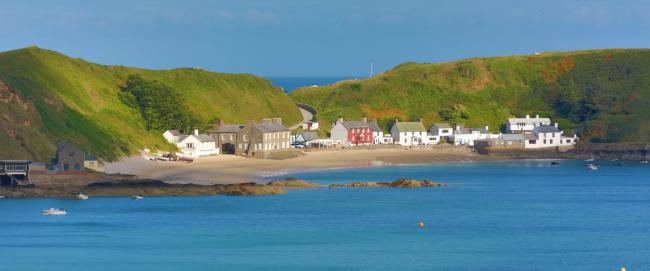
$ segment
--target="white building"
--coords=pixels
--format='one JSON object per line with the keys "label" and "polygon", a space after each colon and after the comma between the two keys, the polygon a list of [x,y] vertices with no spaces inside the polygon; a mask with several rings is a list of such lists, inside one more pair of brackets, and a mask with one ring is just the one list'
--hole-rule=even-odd
{"label": "white building", "polygon": [[400,122],[396,119],[394,124],[391,129],[391,134],[393,138],[394,143],[404,146],[409,146],[426,145],[435,144],[439,141],[439,137],[435,136],[430,136],[427,131],[422,122]]}
{"label": "white building", "polygon": [[533,118],[526,114],[525,118],[509,118],[506,127],[506,133],[528,133],[532,132],[534,128],[539,126],[546,125],[551,125],[551,120],[548,118],[541,118],[537,115]]}
{"label": "white building", "polygon": [[381,137],[379,145],[380,144],[393,144],[394,142],[394,140],[391,134],[384,134],[382,138]]}
{"label": "white building", "polygon": [[319,123],[315,121],[304,121],[301,126],[303,130],[311,131],[314,130],[318,130],[319,128]]}
{"label": "white building", "polygon": [[296,136],[295,141],[296,142],[301,143],[305,145],[309,145],[310,142],[315,140],[320,139],[320,138],[317,132],[313,131],[302,131]]}
{"label": "white building", "polygon": [[181,133],[177,130],[167,130],[162,134],[163,136],[168,142],[173,144],[178,143]]}
{"label": "white building", "polygon": [[452,126],[447,123],[434,123],[431,127],[429,131],[431,136],[437,136],[439,141],[443,139],[444,139],[449,142],[453,136],[453,130]]}
{"label": "white building", "polygon": [[538,126],[534,128],[530,134],[525,134],[523,135],[526,140],[525,143],[525,149],[542,148],[556,147],[565,146],[573,146],[577,144],[578,140],[577,136],[569,137],[563,136],[563,131],[559,130],[557,123],[553,126],[547,125]]}
{"label": "white building", "polygon": [[370,128],[372,129],[373,143],[374,144],[388,144],[392,143],[392,141],[389,143],[385,143],[383,130],[378,126],[378,123],[376,119],[373,120],[369,122],[365,116],[362,119],[362,121],[368,123]]}
{"label": "white building", "polygon": [[500,136],[497,134],[490,134],[488,125],[483,128],[466,128],[460,125],[457,125],[453,132],[453,145],[463,145],[474,146],[474,141],[479,140],[491,139],[495,139]]}
{"label": "white building", "polygon": [[176,154],[180,156],[193,157],[198,157],[205,156],[214,155],[219,153],[219,148],[217,148],[214,139],[210,136],[206,134],[199,134],[198,130],[194,130],[194,134],[190,135],[180,135],[179,140],[176,144],[180,152]]}

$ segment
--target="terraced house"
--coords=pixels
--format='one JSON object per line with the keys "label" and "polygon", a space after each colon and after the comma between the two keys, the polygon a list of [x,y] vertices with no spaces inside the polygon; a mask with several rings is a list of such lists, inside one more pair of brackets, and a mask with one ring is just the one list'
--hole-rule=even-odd
{"label": "terraced house", "polygon": [[282,118],[274,118],[272,119],[263,119],[259,122],[249,121],[245,124],[225,124],[219,120],[208,133],[214,138],[218,146],[221,146],[224,154],[231,154],[245,156],[255,156],[267,152],[286,149],[290,148],[290,130],[282,125]]}

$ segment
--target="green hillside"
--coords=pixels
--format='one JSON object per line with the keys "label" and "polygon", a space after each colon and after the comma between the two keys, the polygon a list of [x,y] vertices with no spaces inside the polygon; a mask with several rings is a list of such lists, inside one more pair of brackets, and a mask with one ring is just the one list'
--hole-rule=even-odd
{"label": "green hillside", "polygon": [[540,55],[534,55],[467,59],[449,63],[429,64],[406,63],[366,80],[339,82],[331,86],[303,88],[289,94],[296,101],[312,105],[318,109],[320,124],[329,127],[329,122],[340,116],[347,118],[359,118],[364,115],[379,119],[383,128],[387,129],[395,117],[404,120],[416,120],[422,117],[427,125],[439,121],[443,121],[481,127],[489,124],[491,131],[499,131],[508,117],[538,114],[551,117],[570,133],[575,132],[587,140],[594,142],[650,142],[650,49],[613,49],[605,50],[544,53]]}
{"label": "green hillside", "polygon": [[[300,112],[291,100],[278,88],[265,79],[251,75],[214,73],[199,69],[148,70],[128,67],[100,65],[73,58],[51,51],[33,47],[0,53],[0,137],[1,159],[32,159],[42,161],[49,160],[54,154],[56,141],[69,140],[84,148],[90,148],[92,153],[104,159],[111,160],[143,148],[169,148],[157,129],[148,129],[140,110],[127,105],[119,97],[130,75],[137,75],[146,80],[162,86],[182,98],[181,109],[190,113],[199,128],[203,128],[216,118],[221,118],[228,122],[242,122],[246,120],[277,116],[282,117],[286,124],[295,124],[301,121]],[[168,127],[186,129],[192,127]]]}

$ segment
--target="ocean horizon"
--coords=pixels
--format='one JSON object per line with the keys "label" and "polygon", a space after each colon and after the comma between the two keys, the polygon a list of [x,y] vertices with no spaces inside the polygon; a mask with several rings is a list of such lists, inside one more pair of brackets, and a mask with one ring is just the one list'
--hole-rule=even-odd
{"label": "ocean horizon", "polygon": [[[617,270],[623,266],[635,271],[650,266],[650,220],[649,179],[650,167],[629,161],[624,168],[613,162],[602,162],[599,171],[587,171],[582,161],[562,160],[559,165],[551,165],[549,160],[519,160],[515,161],[492,161],[341,169],[293,173],[283,177],[295,177],[325,185],[358,181],[390,181],[403,177],[427,179],[448,184],[439,188],[291,189],[287,195],[250,197],[150,197],[137,201],[124,197],[99,197],[84,201],[57,199],[0,199],[0,270],[204,270],[209,269],[244,270]],[[67,208],[68,216],[42,217],[39,210],[49,207]],[[423,221],[425,228],[417,227]]]}
{"label": "ocean horizon", "polygon": [[302,87],[306,87],[314,85],[320,86],[332,84],[344,80],[351,80],[366,79],[366,77],[360,76],[270,76],[265,78],[269,80],[276,86],[283,88],[284,92],[288,93],[292,92],[298,88]]}

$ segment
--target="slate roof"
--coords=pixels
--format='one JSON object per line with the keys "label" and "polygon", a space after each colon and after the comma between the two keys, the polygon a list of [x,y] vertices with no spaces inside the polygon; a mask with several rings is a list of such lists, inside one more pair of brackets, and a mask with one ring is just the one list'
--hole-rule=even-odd
{"label": "slate roof", "polygon": [[197,138],[200,142],[215,142],[213,138],[210,136],[206,134],[199,134],[198,136],[191,134],[193,135],[181,135],[179,139],[179,142],[181,142],[188,138],[189,137],[193,137]]}
{"label": "slate roof", "polygon": [[221,133],[236,133],[240,131],[244,126],[244,124],[227,124],[225,125],[221,125],[217,128],[216,132]]}
{"label": "slate roof", "polygon": [[537,137],[535,135],[531,134],[522,134],[523,137],[527,140],[537,140]]}
{"label": "slate roof", "polygon": [[278,132],[289,131],[289,129],[285,127],[281,124],[272,122],[267,122],[269,123],[256,123],[254,124],[257,129],[264,133],[274,132]]}
{"label": "slate roof", "polygon": [[487,129],[483,128],[471,128],[459,127],[458,131],[457,129],[457,134],[471,134],[476,131],[477,131],[481,134],[487,134],[489,133]]}
{"label": "slate roof", "polygon": [[432,125],[432,129],[433,127],[442,128],[452,128],[450,124],[446,123],[435,123]]}
{"label": "slate roof", "polygon": [[560,131],[557,127],[548,125],[541,125],[543,126],[538,126],[533,129],[534,132],[539,133],[559,133]]}
{"label": "slate roof", "polygon": [[174,136],[179,136],[181,133],[177,130],[166,130],[169,132]]}
{"label": "slate roof", "polygon": [[342,124],[346,129],[361,128],[371,128],[370,123],[369,123],[362,121],[343,121]]}
{"label": "slate roof", "polygon": [[421,122],[399,122],[394,124],[398,132],[427,132],[426,128],[425,128]]}
{"label": "slate roof", "polygon": [[521,134],[501,134],[498,139],[498,140],[507,141],[522,141],[526,140],[524,136]]}
{"label": "slate roof", "polygon": [[306,141],[310,141],[314,140],[319,139],[318,133],[314,131],[303,131],[298,135],[302,135],[302,138]]}
{"label": "slate roof", "polygon": [[371,121],[369,124],[369,127],[375,132],[381,132],[382,130],[375,121]]}
{"label": "slate roof", "polygon": [[508,121],[510,125],[515,125],[518,123],[523,123],[532,125],[538,123],[543,123],[550,124],[551,122],[549,118],[509,118]]}

